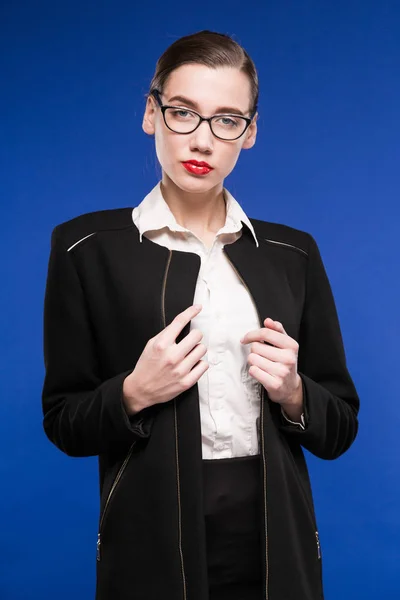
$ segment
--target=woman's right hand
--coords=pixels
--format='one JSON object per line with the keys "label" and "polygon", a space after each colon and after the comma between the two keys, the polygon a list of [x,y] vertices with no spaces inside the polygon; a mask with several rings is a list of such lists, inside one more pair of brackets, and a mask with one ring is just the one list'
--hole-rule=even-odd
{"label": "woman's right hand", "polygon": [[123,401],[128,414],[132,415],[149,406],[167,402],[194,385],[206,371],[209,367],[208,363],[200,359],[208,352],[206,346],[200,343],[204,335],[198,330],[194,329],[177,344],[176,339],[183,329],[202,309],[202,305],[194,305],[177,315],[171,323],[157,335],[148,341],[133,371],[125,379],[123,385]]}

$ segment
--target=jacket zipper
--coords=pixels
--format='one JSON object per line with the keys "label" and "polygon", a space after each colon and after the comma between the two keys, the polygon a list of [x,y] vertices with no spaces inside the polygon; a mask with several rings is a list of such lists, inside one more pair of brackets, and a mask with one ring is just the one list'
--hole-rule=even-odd
{"label": "jacket zipper", "polygon": [[[269,596],[268,586],[269,574],[268,542],[267,505],[267,476],[266,457],[264,433],[264,404],[265,392],[263,386],[261,386],[261,396],[260,408],[261,450],[263,465],[263,488],[264,510],[265,534],[265,555],[266,559],[265,568],[265,600],[268,600]],[[253,296],[243,278],[240,274],[237,269],[228,256],[224,249],[224,253],[235,272],[247,291],[252,301],[258,316],[260,327],[263,327],[262,320]]]}
{"label": "jacket zipper", "polygon": [[[183,599],[186,600],[187,598],[186,580],[182,544],[182,527],[181,504],[180,479],[179,460],[178,432],[177,415],[176,398],[173,402],[174,410],[175,447],[176,473],[177,498],[178,502],[178,546],[181,566],[181,570],[183,590]],[[172,251],[169,249],[169,255],[165,271],[163,282],[161,303],[162,321],[164,330],[166,326],[165,299],[166,287],[169,269],[172,257]]]}
{"label": "jacket zipper", "polygon": [[[263,426],[264,418],[264,402],[265,392],[262,385],[261,402],[261,435],[262,449],[264,473],[264,511],[265,525],[266,547],[266,600],[268,600],[268,549],[267,526],[267,505],[266,472],[265,449],[264,430]],[[253,297],[247,285],[230,259],[224,250],[225,255],[248,292],[257,312],[261,327],[263,326],[261,318],[257,307]],[[319,532],[315,531],[318,559],[321,560],[321,548],[319,536]],[[284,244],[280,242],[274,242],[282,245],[291,246],[288,244]],[[315,520],[311,512],[310,513],[313,521]],[[302,250],[294,246],[292,247],[299,250]],[[308,254],[304,251],[301,251],[305,254]],[[265,240],[269,242],[273,240]],[[308,502],[307,507],[308,509]]]}
{"label": "jacket zipper", "polygon": [[116,476],[112,485],[105,504],[100,520],[98,535],[97,544],[97,561],[101,561],[101,535],[105,517],[111,498],[114,493],[117,486],[123,474],[131,456],[133,451],[133,448],[136,443],[135,441],[131,446],[128,453],[123,462]]}
{"label": "jacket zipper", "polygon": [[164,329],[166,326],[165,303],[165,300],[166,286],[169,269],[172,258],[172,252],[173,251],[169,250],[169,254],[165,271],[163,279],[162,288],[161,306],[162,318],[162,323]]}

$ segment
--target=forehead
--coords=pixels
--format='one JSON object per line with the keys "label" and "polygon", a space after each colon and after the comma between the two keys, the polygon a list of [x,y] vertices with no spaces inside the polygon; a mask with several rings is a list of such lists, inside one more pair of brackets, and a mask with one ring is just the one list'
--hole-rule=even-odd
{"label": "forehead", "polygon": [[189,64],[180,67],[171,73],[164,88],[164,102],[168,103],[169,99],[175,96],[184,96],[197,104],[199,110],[208,113],[213,113],[218,107],[229,106],[236,107],[243,112],[249,111],[251,100],[251,88],[248,76],[237,68],[227,67],[221,67],[214,69],[203,65]]}

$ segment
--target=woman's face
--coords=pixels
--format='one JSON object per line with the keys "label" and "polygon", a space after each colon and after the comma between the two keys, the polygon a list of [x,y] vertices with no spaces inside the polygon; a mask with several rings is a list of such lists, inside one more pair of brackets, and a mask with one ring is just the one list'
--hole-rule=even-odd
{"label": "woman's face", "polygon": [[[143,122],[143,130],[150,135],[155,135],[155,144],[157,156],[163,171],[163,181],[167,177],[177,186],[186,192],[201,193],[223,185],[223,180],[233,170],[242,148],[251,148],[255,143],[257,127],[255,120],[239,139],[232,141],[220,140],[213,135],[207,122],[203,122],[192,134],[177,134],[166,127],[161,111],[154,97],[150,96],[147,101]],[[172,105],[193,109],[206,118],[218,113],[232,113],[250,116],[251,101],[250,82],[247,75],[235,68],[225,67],[214,69],[199,64],[188,64],[180,67],[171,73],[164,88],[161,100],[163,104]],[[182,163],[191,160],[208,163],[213,169],[205,175],[188,172]]]}

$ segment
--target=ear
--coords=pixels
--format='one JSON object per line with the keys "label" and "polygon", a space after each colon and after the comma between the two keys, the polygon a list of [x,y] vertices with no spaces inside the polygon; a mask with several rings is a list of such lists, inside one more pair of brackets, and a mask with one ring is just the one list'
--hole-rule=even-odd
{"label": "ear", "polygon": [[256,141],[257,131],[257,123],[258,113],[256,113],[251,124],[246,132],[245,136],[245,140],[242,146],[242,149],[249,149],[253,147]]}
{"label": "ear", "polygon": [[147,99],[146,106],[143,118],[142,124],[142,128],[145,133],[149,135],[153,135],[155,131],[155,125],[156,107],[155,102],[152,96],[149,96]]}

